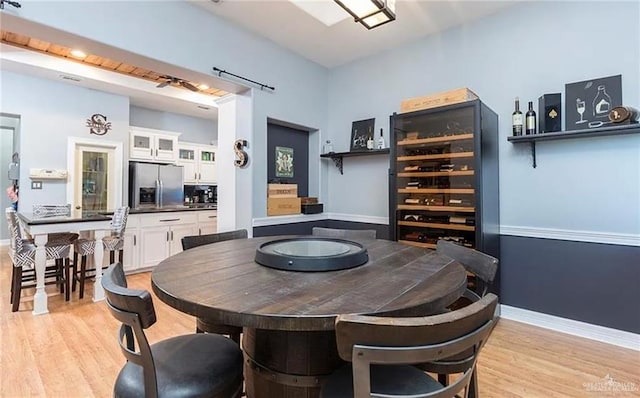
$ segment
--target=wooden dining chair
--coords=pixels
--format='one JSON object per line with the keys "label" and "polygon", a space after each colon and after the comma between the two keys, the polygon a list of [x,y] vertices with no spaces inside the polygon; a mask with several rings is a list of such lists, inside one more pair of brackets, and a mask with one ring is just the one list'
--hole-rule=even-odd
{"label": "wooden dining chair", "polygon": [[114,388],[114,397],[201,397],[234,398],[241,396],[243,388],[242,368],[243,364],[243,354],[239,347],[227,338],[213,334],[195,334],[176,336],[150,345],[145,334],[144,330],[156,323],[156,315],[151,294],[145,290],[129,289],[121,263],[110,265],[102,277],[102,285],[105,291],[108,306],[113,316],[122,323],[118,338],[121,350],[127,360],[117,377]]}
{"label": "wooden dining chair", "polygon": [[[476,250],[459,245],[449,241],[438,240],[436,251],[459,262],[470,275],[466,291],[453,303],[448,306],[448,310],[453,311],[467,306],[478,301],[486,295],[495,277],[498,267],[498,259]],[[472,352],[463,352],[458,355],[439,361],[423,363],[418,365],[422,370],[437,374],[439,382],[444,385],[449,385],[450,375],[458,373],[466,367],[466,363],[472,357]],[[478,397],[478,383],[477,372],[473,372],[469,385],[468,398],[474,398]]]}
{"label": "wooden dining chair", "polygon": [[484,296],[488,291],[494,280],[497,272],[499,261],[494,257],[479,251],[453,243],[453,242],[442,240],[438,240],[436,248],[437,252],[458,261],[471,274],[471,280],[469,281],[468,288],[480,297]]}
{"label": "wooden dining chair", "polygon": [[[13,266],[12,271],[10,294],[10,304],[12,304],[12,312],[19,311],[20,300],[23,289],[36,287],[35,259],[36,247],[32,239],[26,239],[22,238],[21,230],[17,216],[14,209],[10,207],[5,210],[10,239],[9,256]],[[70,301],[70,265],[69,261],[70,243],[65,240],[61,241],[48,241],[45,246],[46,260],[53,260],[54,264],[45,267],[45,285],[54,284],[60,285],[60,292],[65,294],[65,300]]]}
{"label": "wooden dining chair", "polygon": [[[414,398],[423,397],[451,398],[467,389],[481,349],[488,339],[497,319],[494,314],[498,301],[497,296],[490,293],[475,303],[456,311],[425,317],[399,318],[356,315],[339,315],[335,323],[337,347],[340,357],[349,363],[336,371],[323,383],[320,396],[326,398],[410,397]],[[412,364],[438,360],[469,351],[473,353],[461,375],[452,384],[445,386]]]}
{"label": "wooden dining chair", "polygon": [[377,235],[376,230],[366,230],[368,229],[361,230],[339,229],[332,228],[318,227],[312,227],[312,235],[315,236],[341,238],[366,239],[376,239]]}
{"label": "wooden dining chair", "polygon": [[[246,239],[248,235],[247,229],[240,229],[238,230],[230,231],[211,234],[187,236],[183,237],[181,241],[183,250],[188,250],[200,246],[213,243],[237,239]],[[213,333],[227,335],[238,344],[240,344],[240,338],[242,331],[242,327],[222,324],[198,317],[196,320],[196,333]]]}

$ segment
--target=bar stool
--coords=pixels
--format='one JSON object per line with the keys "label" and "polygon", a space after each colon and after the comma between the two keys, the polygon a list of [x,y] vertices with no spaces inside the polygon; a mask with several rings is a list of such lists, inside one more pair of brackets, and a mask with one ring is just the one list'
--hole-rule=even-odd
{"label": "bar stool", "polygon": [[126,224],[129,211],[129,206],[124,206],[116,209],[114,212],[111,223],[111,236],[106,236],[101,240],[105,251],[108,250],[110,253],[110,264],[115,263],[115,251],[119,251],[119,262],[122,263],[123,259],[124,235],[124,231],[126,228]]}
{"label": "bar stool", "polygon": [[[10,304],[12,304],[12,313],[19,310],[21,293],[22,289],[36,286],[35,261],[36,247],[32,240],[28,239],[23,239],[21,235],[19,222],[13,208],[8,208],[5,210],[11,241],[9,256],[13,264],[12,270]],[[70,297],[70,266],[69,262],[70,242],[57,242],[49,241],[45,246],[47,260],[55,260],[55,265],[45,267],[45,278],[56,278],[46,284],[60,284],[60,289],[61,293],[65,293],[65,301],[69,301]]]}
{"label": "bar stool", "polygon": [[[73,277],[72,284],[72,291],[75,291],[77,282],[80,284],[79,291],[79,297],[81,300],[84,296],[85,282],[88,272],[95,272],[95,268],[87,270],[86,268],[87,262],[87,256],[95,253],[96,240],[92,239],[79,238],[74,243],[74,256],[72,270]],[[79,272],[77,267],[79,254],[81,257],[81,262]],[[90,276],[96,276],[94,274]]]}

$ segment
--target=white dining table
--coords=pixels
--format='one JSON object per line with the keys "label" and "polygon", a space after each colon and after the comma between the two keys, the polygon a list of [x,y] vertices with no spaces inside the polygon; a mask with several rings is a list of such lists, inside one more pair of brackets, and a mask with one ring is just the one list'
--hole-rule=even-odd
{"label": "white dining table", "polygon": [[[101,242],[102,238],[110,233],[111,215],[83,212],[73,210],[70,216],[39,216],[32,213],[26,213],[18,212],[17,214],[27,232],[33,237],[36,248],[35,260],[36,282],[36,291],[34,296],[33,315],[48,314],[47,295],[45,291],[45,278],[46,256],[45,243],[46,245],[48,233],[67,232],[92,231],[97,242]],[[96,244],[94,254],[96,272],[93,295],[93,301],[104,300],[104,292],[101,284],[104,250],[102,244]]]}

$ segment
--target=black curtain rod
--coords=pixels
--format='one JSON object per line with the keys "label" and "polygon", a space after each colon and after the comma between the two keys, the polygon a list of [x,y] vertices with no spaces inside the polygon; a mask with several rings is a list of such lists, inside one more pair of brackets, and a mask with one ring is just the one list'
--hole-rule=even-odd
{"label": "black curtain rod", "polygon": [[218,73],[218,76],[221,76],[223,73],[249,82],[254,84],[260,86],[261,90],[265,88],[275,91],[275,87],[252,80],[226,71],[218,68],[217,67],[213,67],[213,71]]}

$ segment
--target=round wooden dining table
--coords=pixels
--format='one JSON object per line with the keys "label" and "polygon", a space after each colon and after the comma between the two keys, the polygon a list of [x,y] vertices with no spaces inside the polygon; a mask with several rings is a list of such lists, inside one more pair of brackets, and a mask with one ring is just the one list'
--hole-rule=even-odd
{"label": "round wooden dining table", "polygon": [[466,287],[466,271],[459,263],[434,251],[385,240],[368,240],[350,239],[366,247],[369,259],[359,267],[336,271],[311,272],[289,271],[266,267],[255,261],[256,249],[267,242],[290,237],[271,236],[220,242],[194,248],[164,259],[152,272],[152,287],[158,298],[177,310],[214,323],[243,327],[242,347],[245,353],[245,379],[247,396],[251,398],[317,397],[324,377],[343,364],[337,353],[333,323],[338,314],[369,314],[393,316],[421,316],[439,312],[462,295]]}

